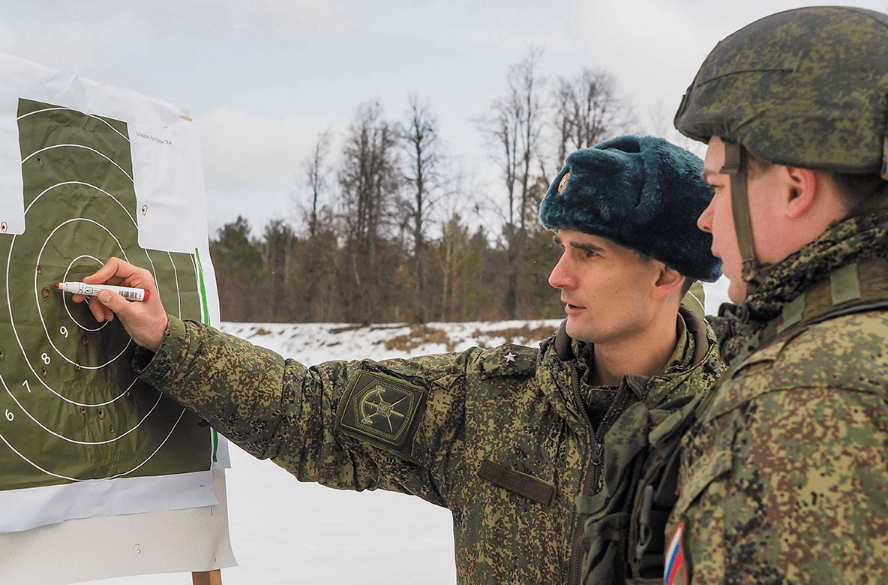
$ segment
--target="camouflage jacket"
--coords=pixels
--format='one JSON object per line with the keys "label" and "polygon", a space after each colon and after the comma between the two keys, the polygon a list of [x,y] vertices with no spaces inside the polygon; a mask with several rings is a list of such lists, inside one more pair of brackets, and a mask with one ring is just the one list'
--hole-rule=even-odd
{"label": "camouflage jacket", "polygon": [[581,365],[571,354],[584,349],[561,335],[544,342],[539,350],[509,344],[492,350],[471,349],[459,353],[382,361],[327,362],[310,368],[208,327],[171,318],[165,339],[155,356],[137,354],[135,367],[142,379],[175,398],[255,457],[271,459],[300,479],[347,490],[383,489],[412,494],[452,511],[458,580],[466,584],[557,583],[578,579],[583,518],[575,511],[575,497],[594,490],[598,484],[605,426],[628,404],[642,400],[656,402],[711,386],[712,378],[699,366],[715,349],[715,340],[701,319],[682,309],[690,334],[683,335],[674,360],[661,377],[626,376],[599,429],[592,429],[585,409],[578,407]]}
{"label": "camouflage jacket", "polygon": [[721,332],[723,356],[733,367],[699,420],[683,440],[679,498],[666,531],[674,546],[666,562],[674,565],[666,583],[782,584],[797,583],[888,583],[888,301],[888,211],[842,221],[773,268],[757,292],[738,307],[725,306],[713,327]]}

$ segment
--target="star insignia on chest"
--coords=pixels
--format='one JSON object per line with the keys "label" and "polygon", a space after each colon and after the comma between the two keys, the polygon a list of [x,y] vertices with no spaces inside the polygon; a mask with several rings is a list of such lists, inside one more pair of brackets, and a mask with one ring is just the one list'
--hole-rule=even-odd
{"label": "star insignia on chest", "polygon": [[504,356],[506,362],[510,362],[514,363],[516,359],[517,355],[513,353],[510,351],[509,353]]}

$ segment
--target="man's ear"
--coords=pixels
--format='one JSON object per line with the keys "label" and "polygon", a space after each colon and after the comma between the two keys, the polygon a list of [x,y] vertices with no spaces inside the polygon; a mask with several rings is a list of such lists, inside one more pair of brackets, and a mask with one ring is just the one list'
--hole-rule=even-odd
{"label": "man's ear", "polygon": [[680,294],[682,286],[685,278],[677,271],[661,263],[660,273],[655,285],[655,291],[654,296],[659,299],[664,298],[676,291]]}
{"label": "man's ear", "polygon": [[818,195],[818,190],[821,186],[821,179],[817,172],[806,169],[782,166],[780,167],[784,187],[781,191],[783,210],[788,219],[797,219],[805,215],[805,213],[811,210]]}

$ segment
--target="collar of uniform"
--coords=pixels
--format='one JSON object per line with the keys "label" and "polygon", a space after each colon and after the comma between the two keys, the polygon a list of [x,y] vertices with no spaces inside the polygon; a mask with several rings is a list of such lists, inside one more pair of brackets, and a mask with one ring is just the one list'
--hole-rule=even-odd
{"label": "collar of uniform", "polygon": [[677,334],[677,343],[672,355],[664,368],[664,375],[667,375],[677,368],[683,368],[692,365],[693,359],[695,352],[695,343],[693,337],[689,335],[687,325],[685,320],[680,311],[677,316],[677,322],[676,326]]}
{"label": "collar of uniform", "polygon": [[881,258],[869,258],[837,269],[791,301],[784,305],[780,315],[768,322],[762,329],[746,339],[738,354],[730,359],[732,368],[739,366],[751,353],[776,339],[792,334],[822,320],[849,313],[885,307],[888,303],[888,260]]}
{"label": "collar of uniform", "polygon": [[816,239],[793,253],[773,267],[767,278],[763,280],[758,290],[745,301],[749,307],[751,321],[768,322],[782,314],[785,307],[833,272],[845,266],[873,258],[888,256],[888,210],[882,210],[865,215],[852,217],[834,224]]}
{"label": "collar of uniform", "polygon": [[[734,364],[778,333],[776,329],[785,322],[800,320],[819,303],[809,304],[808,300],[799,298],[830,279],[829,274],[853,264],[860,264],[873,258],[888,256],[888,209],[853,217],[832,225],[816,239],[775,265],[753,295],[739,305],[723,304],[713,326],[720,331],[719,340],[722,357]],[[774,323],[766,338],[764,330],[770,323]]]}

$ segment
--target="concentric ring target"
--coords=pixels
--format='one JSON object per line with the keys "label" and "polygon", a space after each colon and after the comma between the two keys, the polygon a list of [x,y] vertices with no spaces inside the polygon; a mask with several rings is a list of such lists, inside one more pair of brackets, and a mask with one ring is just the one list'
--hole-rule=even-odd
{"label": "concentric ring target", "polygon": [[[82,255],[75,258],[70,262],[68,267],[65,271],[62,282],[72,281],[74,270],[72,270],[73,266],[80,261],[84,260],[92,263],[98,267],[104,264],[102,260],[93,256],[86,255]],[[97,331],[108,326],[108,322],[103,322],[100,324],[79,321],[72,313],[67,302],[65,308],[70,319],[76,323],[80,328],[86,331]],[[35,280],[35,295],[36,293],[36,278]],[[46,330],[47,336],[49,336],[48,330]],[[44,322],[44,329],[47,329]]]}
{"label": "concentric ring target", "polygon": [[5,310],[0,309],[0,339],[4,339],[4,358],[0,363],[0,445],[0,490],[103,478],[152,475],[208,470],[212,436],[197,418],[137,379],[130,364],[137,348],[117,320],[97,324],[85,303],[72,303],[71,296],[53,287],[56,282],[82,280],[113,255],[151,271],[168,311],[182,318],[202,320],[199,266],[194,255],[142,249],[138,243],[138,215],[148,208],[137,204],[127,127],[125,123],[20,99],[19,122],[24,189],[25,231],[20,235],[0,235],[0,258],[5,258],[5,284],[0,290]]}
{"label": "concentric ring target", "polygon": [[[38,297],[43,295],[38,293],[37,287],[38,279],[35,271],[34,285],[35,299],[35,305],[38,309],[40,321],[49,341],[60,357],[72,364],[77,363],[67,356],[54,344],[46,323]],[[108,321],[101,324],[91,323],[79,317],[75,318],[72,314],[70,306],[66,302],[65,311],[75,325],[85,331],[98,331],[108,326]],[[72,279],[69,275],[73,273],[72,265],[79,260],[88,259],[95,263],[97,270],[103,263],[93,256],[81,255],[73,260],[69,265],[60,281],[65,281]],[[131,343],[129,340],[117,355],[109,355],[107,361],[93,366],[81,366],[94,369],[104,367],[120,357]],[[94,223],[92,220],[79,218],[66,221],[51,233],[47,241],[61,228],[71,223],[84,221]],[[38,265],[40,265],[46,244],[43,245],[37,259]],[[99,226],[107,232],[109,237],[117,241],[112,232],[103,226]],[[124,260],[128,259],[125,251],[121,249],[119,254]],[[60,333],[67,336],[60,328]],[[13,323],[13,328],[15,328],[14,318]]]}

